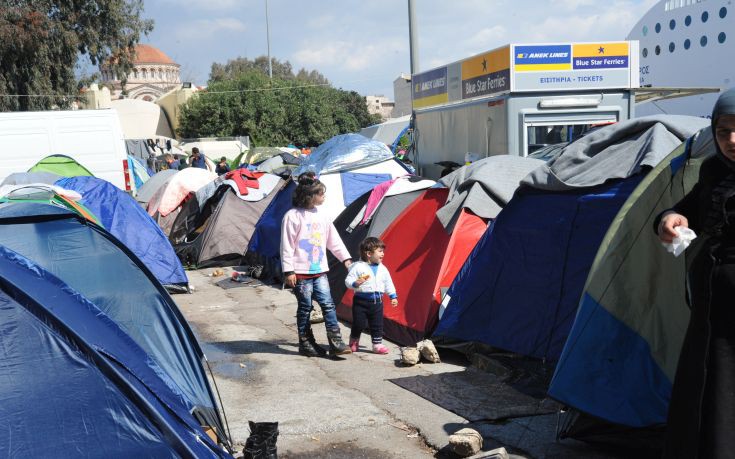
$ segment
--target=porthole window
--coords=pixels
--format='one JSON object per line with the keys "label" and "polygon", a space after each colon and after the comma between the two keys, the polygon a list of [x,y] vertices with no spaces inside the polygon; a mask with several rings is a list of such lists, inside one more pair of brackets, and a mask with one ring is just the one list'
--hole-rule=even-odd
{"label": "porthole window", "polygon": [[661,29],[661,24],[659,23],[658,22],[655,26],[655,31],[656,33],[660,33]]}
{"label": "porthole window", "polygon": [[718,42],[721,44],[725,42],[726,40],[726,34],[723,32],[722,32],[718,34]]}
{"label": "porthole window", "polygon": [[687,15],[684,22],[687,27],[691,25],[692,19],[690,15]]}
{"label": "porthole window", "polygon": [[706,23],[708,19],[708,12],[706,11],[704,11],[701,16],[701,19],[703,23]]}
{"label": "porthole window", "polygon": [[644,37],[647,36],[649,30],[647,26],[644,26],[642,29],[642,33]]}
{"label": "porthole window", "polygon": [[700,44],[703,48],[704,47],[707,45],[707,38],[706,36],[702,36],[700,39]]}
{"label": "porthole window", "polygon": [[642,51],[642,55],[645,59],[648,55],[648,51],[647,48],[644,48]]}
{"label": "porthole window", "polygon": [[655,54],[658,55],[660,54],[661,50],[660,46],[658,44],[655,48]]}
{"label": "porthole window", "polygon": [[684,42],[684,47],[687,51],[689,49],[691,45],[691,41],[688,39],[687,38]]}
{"label": "porthole window", "polygon": [[669,47],[669,52],[672,53],[675,51],[675,44],[672,42],[670,42]]}
{"label": "porthole window", "polygon": [[726,7],[722,7],[719,11],[719,17],[723,19],[726,17],[727,13],[727,9]]}
{"label": "porthole window", "polygon": [[676,22],[673,18],[671,21],[670,19],[669,26],[670,30],[674,30],[676,26]]}

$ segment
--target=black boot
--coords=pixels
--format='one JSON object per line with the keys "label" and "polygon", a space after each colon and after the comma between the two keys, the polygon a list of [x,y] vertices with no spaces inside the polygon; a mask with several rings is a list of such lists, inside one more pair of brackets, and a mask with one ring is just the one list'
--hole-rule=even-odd
{"label": "black boot", "polygon": [[306,336],[311,346],[321,358],[327,355],[327,351],[317,343],[311,328],[306,331],[305,337]]}
{"label": "black boot", "polygon": [[311,341],[308,336],[299,336],[299,347],[298,352],[302,355],[309,357],[320,357],[321,355],[317,349],[313,345]]}
{"label": "black boot", "polygon": [[351,350],[342,340],[341,334],[339,328],[331,330],[327,330],[327,336],[329,344],[329,352],[331,356],[350,354]]}
{"label": "black boot", "polygon": [[256,423],[249,420],[249,425],[251,433],[247,440],[243,453],[243,459],[277,459],[277,448],[276,444],[278,435],[278,422],[266,422]]}

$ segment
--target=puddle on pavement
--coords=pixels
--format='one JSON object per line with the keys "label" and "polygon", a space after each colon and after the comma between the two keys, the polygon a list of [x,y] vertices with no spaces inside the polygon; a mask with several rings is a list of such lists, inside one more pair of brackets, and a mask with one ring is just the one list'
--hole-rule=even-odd
{"label": "puddle on pavement", "polygon": [[202,348],[215,375],[233,379],[241,379],[247,377],[251,378],[255,376],[256,364],[251,361],[243,361],[240,356],[229,353],[214,345],[208,343],[200,342]]}

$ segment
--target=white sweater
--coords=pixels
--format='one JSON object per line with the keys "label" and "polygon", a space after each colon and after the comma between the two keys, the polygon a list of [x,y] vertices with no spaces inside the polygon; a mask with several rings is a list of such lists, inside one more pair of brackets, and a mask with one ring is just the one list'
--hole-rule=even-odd
{"label": "white sweater", "polygon": [[[345,285],[349,288],[354,289],[356,293],[369,293],[376,292],[388,294],[392,298],[397,298],[396,290],[388,270],[383,264],[377,265],[377,273],[374,273],[370,264],[363,261],[359,261],[352,264],[345,279]],[[369,276],[365,282],[357,288],[353,284],[358,278],[365,275]]]}

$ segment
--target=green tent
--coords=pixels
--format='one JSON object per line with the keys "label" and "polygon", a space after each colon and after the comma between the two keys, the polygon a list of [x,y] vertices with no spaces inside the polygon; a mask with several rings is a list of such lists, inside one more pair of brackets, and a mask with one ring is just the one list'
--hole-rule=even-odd
{"label": "green tent", "polygon": [[657,215],[671,207],[689,192],[698,179],[699,166],[711,151],[711,136],[708,127],[673,152],[648,174],[625,203],[608,230],[589,273],[576,318],[549,389],[549,395],[566,405],[600,419],[620,425],[639,427],[665,424],[672,384],[689,318],[685,287],[686,269],[684,255],[677,258],[667,253],[654,233],[653,224]]}
{"label": "green tent", "polygon": [[37,172],[44,171],[54,173],[65,177],[86,176],[94,176],[91,172],[72,158],[65,155],[51,155],[42,159],[28,170],[28,172]]}

